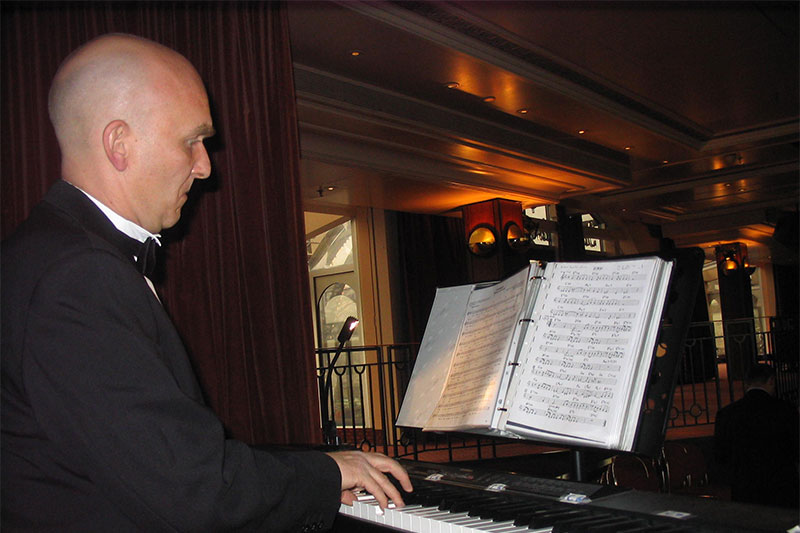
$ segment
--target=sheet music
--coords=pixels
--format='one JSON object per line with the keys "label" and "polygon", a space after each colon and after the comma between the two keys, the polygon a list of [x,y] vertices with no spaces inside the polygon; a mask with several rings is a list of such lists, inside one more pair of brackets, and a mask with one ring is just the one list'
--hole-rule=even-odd
{"label": "sheet music", "polygon": [[524,341],[520,369],[521,379],[517,385],[513,404],[509,411],[507,426],[512,431],[538,430],[577,436],[585,439],[607,442],[619,433],[622,415],[626,410],[634,371],[638,366],[642,329],[649,322],[652,293],[659,260],[649,259],[588,263],[554,263],[548,272],[542,304],[533,318],[536,324]]}
{"label": "sheet music", "polygon": [[444,388],[450,367],[451,359],[456,347],[463,319],[474,285],[439,288],[436,293],[423,339],[414,365],[414,369],[396,424],[400,426],[423,428],[427,423]]}
{"label": "sheet music", "polygon": [[459,341],[454,354],[444,391],[425,429],[447,429],[486,426],[490,424],[512,336],[517,324],[522,305],[527,279],[527,270],[524,270],[500,283],[474,291],[470,298]]}

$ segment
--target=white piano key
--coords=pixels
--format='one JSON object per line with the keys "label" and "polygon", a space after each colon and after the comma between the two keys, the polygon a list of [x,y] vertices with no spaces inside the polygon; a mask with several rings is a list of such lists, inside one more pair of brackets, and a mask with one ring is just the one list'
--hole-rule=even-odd
{"label": "white piano key", "polygon": [[451,533],[474,533],[479,530],[475,529],[479,526],[491,523],[491,521],[474,517],[470,517],[468,516],[463,519],[454,521],[450,523]]}
{"label": "white piano key", "polygon": [[466,516],[466,512],[454,514],[447,511],[437,511],[437,512],[425,515],[422,521],[423,528],[422,531],[426,533],[451,533],[450,524],[446,521],[457,519]]}
{"label": "white piano key", "polygon": [[422,524],[429,515],[442,512],[434,507],[423,507],[419,509],[410,511],[408,514],[409,521],[408,530],[413,532],[422,531]]}
{"label": "white piano key", "polygon": [[515,526],[513,519],[508,521],[498,522],[493,522],[488,525],[476,528],[477,531],[489,533],[501,533],[524,532],[530,531],[526,526]]}
{"label": "white piano key", "polygon": [[392,515],[394,516],[393,521],[393,526],[401,529],[408,528],[406,524],[410,521],[410,517],[409,513],[413,511],[418,509],[422,509],[422,506],[415,504],[409,504],[402,508],[396,508],[391,511]]}
{"label": "white piano key", "polygon": [[506,521],[500,522],[489,521],[491,523],[477,527],[476,530],[482,532],[490,532],[494,533],[495,531],[505,529],[513,525],[513,520]]}
{"label": "white piano key", "polygon": [[463,533],[457,525],[454,526],[453,523],[467,517],[467,511],[457,513],[449,513],[449,516],[445,516],[439,521],[440,525],[440,533]]}

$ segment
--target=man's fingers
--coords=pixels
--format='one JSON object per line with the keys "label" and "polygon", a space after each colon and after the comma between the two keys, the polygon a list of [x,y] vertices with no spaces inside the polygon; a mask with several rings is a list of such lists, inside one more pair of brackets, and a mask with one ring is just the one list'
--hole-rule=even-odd
{"label": "man's fingers", "polygon": [[343,490],[341,493],[341,503],[348,505],[352,505],[356,500],[356,495],[350,490]]}
{"label": "man's fingers", "polygon": [[370,476],[369,475],[369,479],[365,482],[364,489],[375,497],[381,509],[386,509],[388,506],[388,498],[380,484],[374,477]]}
{"label": "man's fingers", "polygon": [[376,468],[382,472],[392,474],[393,477],[398,480],[405,491],[409,492],[413,492],[413,487],[406,471],[398,462],[382,454],[367,454],[366,456],[368,461]]}
{"label": "man's fingers", "polygon": [[384,509],[388,506],[390,498],[398,507],[404,505],[401,493],[385,474],[390,474],[398,480],[402,488],[410,493],[413,489],[410,480],[404,468],[396,461],[382,454],[376,453],[366,453],[351,451],[327,453],[338,463],[342,476],[342,495],[341,502],[346,503],[352,503],[354,499],[351,492],[350,496],[343,492],[351,489],[362,488],[374,496],[381,508]]}
{"label": "man's fingers", "polygon": [[390,470],[387,471],[392,474],[394,478],[399,481],[403,489],[407,492],[413,492],[413,487],[409,477],[405,469],[398,463],[393,461],[390,465]]}
{"label": "man's fingers", "polygon": [[385,494],[388,499],[393,501],[396,506],[400,507],[404,506],[404,503],[401,494],[387,476],[376,470],[373,477]]}

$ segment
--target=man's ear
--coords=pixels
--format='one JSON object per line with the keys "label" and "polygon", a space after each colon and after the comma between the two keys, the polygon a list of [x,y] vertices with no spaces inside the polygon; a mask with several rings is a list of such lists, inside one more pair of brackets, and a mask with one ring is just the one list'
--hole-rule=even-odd
{"label": "man's ear", "polygon": [[126,143],[130,129],[126,122],[119,120],[114,120],[107,125],[103,131],[103,145],[106,156],[113,166],[119,171],[123,171],[127,169],[128,163],[128,153]]}

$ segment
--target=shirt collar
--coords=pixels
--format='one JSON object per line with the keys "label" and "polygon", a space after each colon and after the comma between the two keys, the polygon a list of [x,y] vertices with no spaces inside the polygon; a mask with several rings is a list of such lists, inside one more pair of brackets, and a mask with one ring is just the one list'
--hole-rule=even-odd
{"label": "shirt collar", "polygon": [[118,230],[130,237],[135,239],[140,242],[144,242],[148,237],[152,237],[160,247],[161,245],[160,238],[161,234],[154,234],[143,228],[137,224],[121,216],[88,193],[76,186],[76,188],[84,194],[96,205]]}

